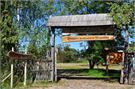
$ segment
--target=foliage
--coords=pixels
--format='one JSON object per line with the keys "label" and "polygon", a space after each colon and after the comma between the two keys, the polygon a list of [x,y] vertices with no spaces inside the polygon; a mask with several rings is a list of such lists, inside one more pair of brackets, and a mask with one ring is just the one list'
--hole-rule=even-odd
{"label": "foliage", "polygon": [[[43,45],[46,45],[46,48],[49,44],[50,37],[49,39],[49,37],[47,28],[45,26],[46,21],[49,16],[49,14],[48,14],[50,9],[47,10],[51,5],[47,7],[47,6],[49,2],[45,2],[40,0],[33,0],[35,1],[30,0],[28,1],[23,1],[25,2],[21,1],[17,3],[17,5],[19,6],[17,8],[19,12],[18,11],[19,18],[19,22],[16,17],[15,22],[18,22],[20,35],[19,36],[20,47],[23,47],[21,48],[26,49],[28,46],[28,52],[34,54],[36,54],[37,57],[39,57],[39,50],[37,49],[41,49]],[[22,3],[20,4],[18,4],[18,3]],[[31,50],[34,49],[33,51]]]}
{"label": "foliage", "polygon": [[[113,21],[115,22],[117,29],[118,34],[117,33],[117,38],[122,37],[118,35],[120,34],[121,34],[121,33],[124,28],[125,32],[125,37],[124,41],[125,39],[124,44],[125,50],[129,49],[128,48],[129,38],[130,37],[128,36],[133,37],[134,33],[135,35],[134,31],[132,31],[129,29],[131,25],[133,28],[135,25],[134,26],[134,21],[135,17],[134,19],[135,7],[135,3],[134,1],[128,2],[121,1],[116,3],[111,3],[110,11],[110,15],[113,17]],[[118,42],[121,40],[117,39]]]}
{"label": "foliage", "polygon": [[[1,49],[0,54],[1,58],[0,60],[2,64],[1,66],[2,70],[1,72],[4,73],[4,71],[6,71],[10,69],[9,65],[10,63],[10,62],[7,57],[6,55],[8,51],[12,49],[12,47],[17,47],[18,39],[18,30],[14,22],[13,21],[13,15],[11,15],[12,11],[12,6],[11,8],[10,2],[2,1],[0,1],[1,7],[0,11],[1,10],[0,16],[1,14],[0,21],[0,51]],[[17,50],[16,48],[15,50]]]}
{"label": "foliage", "polygon": [[128,51],[131,52],[135,52],[135,42],[131,42],[129,45]]}
{"label": "foliage", "polygon": [[126,25],[131,25],[131,22],[133,18],[133,13],[134,11],[132,5],[128,3],[124,2],[118,2],[120,3],[116,2],[118,3],[111,3],[111,5],[110,10],[111,10],[110,14],[113,18],[113,19],[116,24],[118,28],[121,28]]}
{"label": "foliage", "polygon": [[63,49],[62,50],[59,46],[58,49],[58,61],[61,62],[72,62],[77,60],[78,58],[78,51],[72,48],[71,48],[67,45],[66,47],[65,45]]}
{"label": "foliage", "polygon": [[77,1],[69,0],[66,0],[59,2],[65,5],[64,6],[62,10],[61,9],[62,14],[66,14],[70,15],[73,14],[71,15],[76,14],[84,14],[99,13],[105,13],[109,12],[109,8],[110,6],[111,5],[107,4],[108,3],[101,0],[95,0],[97,1],[92,0],[94,1],[90,0],[83,0]]}
{"label": "foliage", "polygon": [[97,65],[104,62],[103,55],[102,54],[103,48],[103,44],[101,42],[97,41],[89,43],[92,44],[88,46],[90,47],[86,50],[85,55],[86,57],[89,62],[89,68],[91,69],[95,68],[94,67],[96,63]]}

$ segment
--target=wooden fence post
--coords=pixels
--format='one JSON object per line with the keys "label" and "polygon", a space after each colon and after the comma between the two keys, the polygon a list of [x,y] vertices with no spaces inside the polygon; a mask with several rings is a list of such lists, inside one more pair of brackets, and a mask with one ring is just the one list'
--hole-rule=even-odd
{"label": "wooden fence post", "polygon": [[57,65],[56,67],[57,63],[57,57],[58,49],[56,47],[55,52],[55,81],[57,81]]}
{"label": "wooden fence post", "polygon": [[56,29],[52,28],[51,27],[52,35],[51,42],[52,40],[51,49],[51,53],[52,65],[52,69],[51,80],[54,81],[55,81],[55,66],[56,68],[55,63],[55,30]]}
{"label": "wooden fence post", "polygon": [[12,60],[11,67],[11,82],[10,85],[12,89],[13,87],[13,62]]}
{"label": "wooden fence post", "polygon": [[[10,87],[13,88],[13,59],[11,62],[11,76]],[[14,52],[14,47],[12,47],[12,51]]]}
{"label": "wooden fence post", "polygon": [[27,61],[25,61],[24,70],[24,86],[26,86],[27,78]]}
{"label": "wooden fence post", "polygon": [[122,62],[121,66],[122,66],[121,70],[120,83],[123,84],[124,84],[124,61],[125,53],[123,52]]}
{"label": "wooden fence post", "polygon": [[[26,86],[27,78],[27,61],[26,59],[24,66],[24,86]],[[25,51],[25,54],[27,54],[27,51]]]}

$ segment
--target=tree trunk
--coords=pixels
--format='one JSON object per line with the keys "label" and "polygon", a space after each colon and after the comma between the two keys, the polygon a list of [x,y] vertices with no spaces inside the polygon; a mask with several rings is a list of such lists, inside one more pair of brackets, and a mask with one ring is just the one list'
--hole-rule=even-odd
{"label": "tree trunk", "polygon": [[93,60],[89,60],[89,69],[94,69],[95,63]]}

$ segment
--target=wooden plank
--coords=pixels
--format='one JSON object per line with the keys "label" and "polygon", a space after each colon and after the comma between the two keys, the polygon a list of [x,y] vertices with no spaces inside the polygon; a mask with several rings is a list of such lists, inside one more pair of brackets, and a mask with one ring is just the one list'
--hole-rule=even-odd
{"label": "wooden plank", "polygon": [[[113,34],[114,32],[115,31],[113,26],[96,26],[98,27],[94,26],[90,26],[92,27],[69,27],[71,28],[65,27],[63,29],[63,33],[73,33],[86,34],[92,34],[96,33],[97,35],[100,34]],[[97,34],[97,32],[98,32],[98,33]]]}
{"label": "wooden plank", "polygon": [[47,26],[56,27],[60,27],[67,26],[65,27],[78,26],[94,26],[109,25],[114,25],[114,23],[112,19],[109,15],[105,14],[88,14],[86,15],[75,15],[61,16],[55,16],[49,17],[48,21]]}
{"label": "wooden plank", "polygon": [[112,35],[91,35],[87,36],[63,36],[62,39],[63,42],[74,42],[83,41],[87,41],[92,40],[90,41],[99,40],[113,40],[114,38],[114,36]]}

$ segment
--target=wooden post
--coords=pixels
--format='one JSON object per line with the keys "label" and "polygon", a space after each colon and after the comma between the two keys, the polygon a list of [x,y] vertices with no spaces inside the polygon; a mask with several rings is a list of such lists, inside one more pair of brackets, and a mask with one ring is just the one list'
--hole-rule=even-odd
{"label": "wooden post", "polygon": [[24,70],[24,86],[26,86],[27,78],[27,61],[25,61]]}
{"label": "wooden post", "polygon": [[122,62],[121,66],[122,66],[121,70],[120,83],[123,84],[124,84],[124,59],[125,53],[123,52]]}
{"label": "wooden post", "polygon": [[[27,78],[27,61],[26,59],[24,66],[24,86],[26,86]],[[27,54],[27,51],[25,51],[25,54]]]}
{"label": "wooden post", "polygon": [[[11,76],[10,87],[13,88],[13,59],[11,62]],[[12,47],[12,51],[14,52],[14,47]]]}
{"label": "wooden post", "polygon": [[11,67],[11,80],[10,85],[12,89],[13,87],[13,62],[12,60]]}
{"label": "wooden post", "polygon": [[107,62],[111,59],[109,59],[109,55],[107,55],[106,60],[106,71],[107,77],[109,75],[109,71],[108,67],[109,63]]}
{"label": "wooden post", "polygon": [[57,57],[58,49],[56,47],[55,52],[55,81],[57,81]]}
{"label": "wooden post", "polygon": [[52,35],[51,42],[52,40],[51,49],[51,53],[52,65],[52,69],[51,80],[54,81],[55,81],[55,30],[56,29],[52,28],[51,27]]}

